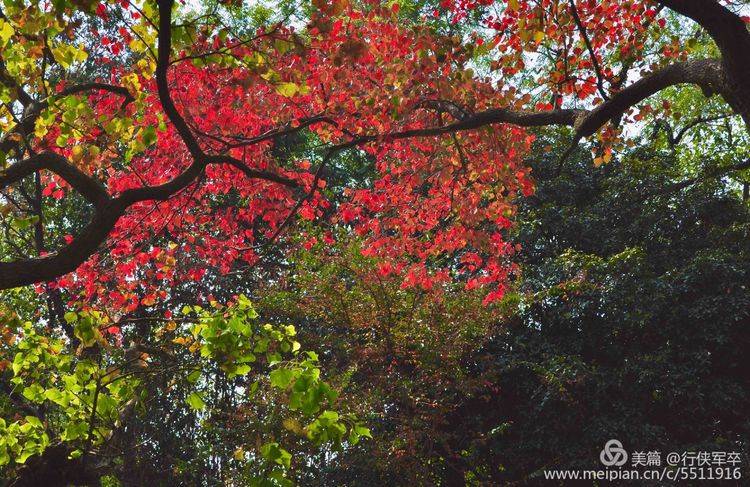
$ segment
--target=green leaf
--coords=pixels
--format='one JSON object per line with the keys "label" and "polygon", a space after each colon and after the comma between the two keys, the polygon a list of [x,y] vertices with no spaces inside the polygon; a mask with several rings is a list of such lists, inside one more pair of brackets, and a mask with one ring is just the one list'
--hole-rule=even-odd
{"label": "green leaf", "polygon": [[143,144],[147,147],[156,142],[157,138],[155,127],[149,126],[142,129]]}
{"label": "green leaf", "polygon": [[291,454],[287,451],[280,447],[278,443],[273,442],[271,443],[267,443],[261,446],[260,450],[261,456],[267,460],[274,462],[287,468],[289,468],[291,463]]}
{"label": "green leaf", "polygon": [[25,463],[28,458],[35,454],[35,453],[33,449],[25,448],[21,453],[16,459],[16,463],[22,464]]}
{"label": "green leaf", "polygon": [[86,423],[80,422],[69,422],[61,436],[62,441],[71,441],[80,438],[85,438],[87,435],[88,428]]}
{"label": "green leaf", "polygon": [[45,398],[63,407],[67,407],[69,404],[69,398],[67,395],[56,389],[47,389],[44,394]]}
{"label": "green leaf", "polygon": [[187,404],[194,410],[201,410],[205,408],[206,404],[202,398],[197,392],[192,392],[186,399]]}
{"label": "green leaf", "polygon": [[24,388],[22,395],[29,400],[35,402],[42,402],[44,399],[44,389],[40,385],[35,383],[28,387]]}
{"label": "green leaf", "polygon": [[334,411],[326,410],[319,416],[319,419],[331,422],[335,422],[339,420],[339,415],[338,413]]}
{"label": "green leaf", "polygon": [[197,369],[191,372],[187,377],[188,382],[192,384],[196,383],[199,379],[201,375],[201,371]]}
{"label": "green leaf", "polygon": [[236,375],[244,375],[251,371],[251,367],[248,365],[243,365],[238,365],[235,370],[234,373]]}
{"label": "green leaf", "polygon": [[43,425],[40,419],[34,416],[26,416],[25,418],[28,423],[38,428],[43,428]]}
{"label": "green leaf", "polygon": [[67,323],[71,324],[77,322],[78,318],[78,317],[77,313],[71,311],[64,313],[64,318]]}
{"label": "green leaf", "polygon": [[0,466],[8,464],[10,462],[10,458],[5,447],[0,447]]}
{"label": "green leaf", "polygon": [[26,217],[18,217],[14,218],[11,222],[11,227],[17,230],[23,230],[38,222],[40,218],[36,215],[32,216]]}
{"label": "green leaf", "polygon": [[368,438],[372,438],[371,432],[370,432],[369,428],[360,425],[356,425],[353,429],[353,431],[357,433],[359,436],[363,436]]}
{"label": "green leaf", "polygon": [[283,368],[279,368],[274,370],[270,373],[270,377],[271,385],[281,389],[285,389],[290,383],[294,377],[294,371],[287,369]]}

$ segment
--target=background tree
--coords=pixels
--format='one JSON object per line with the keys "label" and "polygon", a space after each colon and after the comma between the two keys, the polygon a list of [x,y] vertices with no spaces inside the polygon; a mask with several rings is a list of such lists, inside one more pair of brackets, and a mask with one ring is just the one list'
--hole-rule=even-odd
{"label": "background tree", "polygon": [[[559,154],[547,154],[532,162],[538,185],[535,195],[522,201],[512,240],[521,244],[523,276],[497,305],[481,306],[481,295],[458,288],[423,291],[404,289],[396,278],[379,275],[376,261],[362,257],[357,243],[332,247],[320,240],[296,261],[289,281],[271,285],[262,309],[296,320],[306,340],[315,341],[330,369],[338,369],[350,379],[343,397],[371,423],[376,441],[310,470],[309,484],[537,485],[544,469],[597,469],[602,445],[614,436],[638,451],[735,451],[747,456],[749,425],[741,413],[750,399],[743,346],[749,339],[746,289],[750,275],[747,237],[749,213],[737,188],[727,188],[727,179],[689,179],[670,153],[641,148],[598,169],[585,152],[575,152],[560,176],[552,163]],[[557,139],[550,134],[539,138],[539,150]],[[734,466],[748,471],[745,461]]]}

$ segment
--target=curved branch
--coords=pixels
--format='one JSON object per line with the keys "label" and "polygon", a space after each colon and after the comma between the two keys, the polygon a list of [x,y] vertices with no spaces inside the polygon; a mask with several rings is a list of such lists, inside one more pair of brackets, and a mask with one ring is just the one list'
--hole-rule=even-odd
{"label": "curved branch", "polygon": [[747,51],[742,51],[750,42],[750,35],[744,22],[741,18],[726,7],[714,0],[656,0],[661,4],[678,13],[691,19],[703,27],[714,40],[724,56],[733,56],[738,55],[742,57],[747,56]]}
{"label": "curved branch", "polygon": [[90,83],[84,83],[67,87],[63,89],[54,96],[64,96],[81,93],[81,92],[97,90],[106,91],[121,96],[123,100],[121,107],[123,108],[136,100],[125,87],[97,82],[92,82]]}
{"label": "curved branch", "polygon": [[725,97],[732,106],[743,118],[750,132],[750,64],[747,59],[750,52],[750,33],[742,18],[715,0],[658,0],[660,4],[664,5],[672,10],[693,20],[706,30],[717,45],[722,55],[722,62],[725,72],[728,91]]}
{"label": "curved branch", "polygon": [[105,188],[95,179],[69,163],[66,158],[53,152],[46,151],[14,164],[0,174],[0,190],[40,170],[48,170],[58,175],[75,189],[97,208],[101,208],[110,198]]}
{"label": "curved branch", "polygon": [[295,188],[299,186],[298,182],[294,180],[270,171],[261,170],[248,167],[248,166],[241,161],[233,157],[226,155],[215,155],[213,156],[207,156],[205,160],[206,164],[226,164],[239,169],[242,173],[251,178],[257,179],[261,179],[277,183],[291,188]]}
{"label": "curved branch", "polygon": [[736,115],[733,113],[726,113],[721,115],[709,116],[700,116],[693,120],[687,123],[675,134],[670,126],[670,130],[671,134],[668,134],[670,138],[670,146],[674,147],[680,143],[690,130],[702,124],[726,119]]}
{"label": "curved branch", "polygon": [[14,91],[19,102],[25,107],[30,105],[33,103],[33,99],[13,77],[8,71],[4,62],[0,59],[0,83]]}
{"label": "curved branch", "polygon": [[462,131],[471,130],[499,123],[504,123],[528,127],[538,127],[552,125],[563,125],[574,126],[577,120],[587,112],[574,109],[561,109],[537,112],[499,108],[494,108],[468,115],[461,120],[444,126],[408,130],[386,134],[370,136],[362,136],[335,147],[345,146],[350,147],[378,140],[389,141],[417,137],[422,137],[439,135]]}
{"label": "curved branch", "polygon": [[[49,100],[44,100],[38,103],[29,98],[30,101],[24,105],[25,109],[23,117],[21,121],[4,135],[0,140],[0,151],[7,153],[18,146],[19,142],[12,136],[16,134],[23,137],[33,132],[37,118],[39,117],[42,111],[49,106]],[[69,86],[60,91],[56,96],[65,96],[84,92],[97,90],[106,91],[123,97],[122,108],[126,107],[130,103],[134,101],[133,97],[127,89],[123,87],[104,83],[93,82]]]}
{"label": "curved branch", "polygon": [[320,115],[296,120],[298,123],[295,127],[288,123],[284,126],[269,130],[257,136],[248,138],[242,137],[233,137],[239,142],[231,143],[222,141],[228,148],[236,148],[255,144],[276,138],[292,134],[318,123],[325,123],[338,128],[337,122],[327,116]]}
{"label": "curved branch", "polygon": [[[649,74],[615,94],[608,100],[589,111],[574,109],[558,109],[540,112],[494,108],[463,116],[462,120],[443,126],[408,130],[378,135],[362,136],[334,147],[351,147],[379,140],[389,141],[417,137],[425,137],[475,129],[499,123],[503,123],[527,127],[537,127],[553,125],[572,126],[575,130],[576,139],[592,135],[609,121],[620,117],[630,108],[667,87],[682,84],[694,84],[700,86],[706,95],[726,92],[721,62],[714,59],[701,59],[670,65]],[[433,102],[430,107],[438,106]]]}
{"label": "curved branch", "polygon": [[66,246],[56,253],[43,257],[10,262],[0,262],[0,289],[7,289],[39,282],[49,281],[74,270],[90,256],[106,238],[125,209],[111,201],[95,213],[93,218],[83,231]]}
{"label": "curved branch", "polygon": [[195,164],[199,164],[199,160],[205,155],[189,126],[177,109],[171,96],[168,81],[168,69],[170,65],[172,20],[172,7],[175,0],[158,0],[159,16],[157,63],[155,74],[157,89],[162,108],[182,139],[193,158]]}
{"label": "curved branch", "polygon": [[575,124],[577,134],[584,137],[592,135],[607,122],[621,116],[631,107],[668,87],[683,84],[694,84],[700,87],[706,96],[719,93],[726,96],[727,92],[721,61],[714,59],[699,59],[670,65],[649,74],[615,94],[609,100],[604,102],[578,119]]}
{"label": "curved branch", "polygon": [[638,200],[641,202],[656,196],[666,195],[688,187],[699,182],[714,178],[725,176],[732,172],[741,171],[750,168],[750,158],[743,161],[730,165],[709,170],[700,175],[675,183],[666,186],[656,191],[648,193]]}

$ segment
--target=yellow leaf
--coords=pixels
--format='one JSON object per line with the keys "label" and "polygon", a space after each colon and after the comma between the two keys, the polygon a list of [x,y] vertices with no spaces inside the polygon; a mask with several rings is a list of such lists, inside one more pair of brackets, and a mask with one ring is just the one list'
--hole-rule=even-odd
{"label": "yellow leaf", "polygon": [[84,153],[83,147],[79,145],[77,145],[72,148],[71,155],[71,157],[72,161],[76,163],[80,162],[83,157]]}
{"label": "yellow leaf", "polygon": [[42,118],[38,118],[35,123],[35,127],[34,132],[36,137],[40,138],[44,137],[47,133],[48,132],[48,128]]}
{"label": "yellow leaf", "polygon": [[141,86],[138,75],[134,73],[127,75],[122,77],[122,83],[129,93],[135,96],[137,96],[141,89]]}
{"label": "yellow leaf", "polygon": [[597,167],[601,166],[603,162],[604,162],[602,157],[595,157],[593,161],[595,167]]}
{"label": "yellow leaf", "polygon": [[295,95],[299,90],[299,86],[294,83],[284,82],[276,86],[276,91],[281,95],[287,97],[291,97]]}
{"label": "yellow leaf", "polygon": [[519,6],[518,0],[509,0],[508,3],[508,9],[512,11],[514,11],[518,10]]}
{"label": "yellow leaf", "polygon": [[282,421],[283,426],[288,430],[301,435],[303,428],[299,421],[291,418],[287,418]]}
{"label": "yellow leaf", "polygon": [[10,23],[0,18],[0,40],[4,46],[8,42],[10,38],[14,33],[14,30]]}
{"label": "yellow leaf", "polygon": [[545,36],[544,32],[540,31],[536,31],[534,34],[534,39],[537,43],[541,42],[544,38]]}

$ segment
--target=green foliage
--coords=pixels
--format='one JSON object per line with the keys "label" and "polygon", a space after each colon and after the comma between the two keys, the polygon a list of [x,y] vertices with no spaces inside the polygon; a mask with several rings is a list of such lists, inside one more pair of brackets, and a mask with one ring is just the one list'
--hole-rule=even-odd
{"label": "green foliage", "polygon": [[0,466],[7,464],[12,461],[22,464],[31,456],[41,454],[49,444],[49,438],[41,421],[36,416],[27,416],[24,421],[17,421],[7,424],[4,419],[0,418]]}
{"label": "green foliage", "polygon": [[[271,387],[283,393],[288,410],[285,427],[296,434],[304,436],[315,444],[341,449],[346,440],[355,445],[362,437],[371,438],[370,431],[351,414],[342,414],[325,408],[333,406],[339,394],[322,380],[317,353],[300,351],[300,344],[296,339],[297,331],[294,325],[276,325],[260,322],[258,314],[247,297],[241,294],[231,306],[223,306],[213,302],[208,310],[198,306],[185,306],[182,311],[193,320],[190,330],[191,337],[177,337],[175,342],[189,347],[190,351],[198,353],[202,359],[216,364],[230,379],[249,375],[257,363],[262,361],[271,368],[268,378]],[[291,468],[292,455],[276,442],[267,442],[259,448],[260,457],[266,461],[265,473],[259,485],[272,480],[278,485],[288,485],[287,471]],[[191,408],[199,412],[208,406],[200,391],[202,383],[200,376],[202,369],[196,368],[187,379],[198,388],[187,396],[186,401]],[[257,395],[258,381],[249,386],[250,395]],[[308,423],[304,427],[300,421]]]}
{"label": "green foliage", "polygon": [[[30,322],[22,322],[11,313],[3,316],[6,333],[16,330],[6,341],[15,352],[9,364],[10,385],[20,393],[12,396],[37,413],[12,422],[2,421],[0,466],[12,463],[23,464],[32,456],[44,456],[50,446],[63,446],[68,458],[74,459],[107,447],[107,441],[122,441],[120,426],[125,420],[133,427],[141,414],[152,414],[142,406],[174,388],[183,399],[169,408],[176,411],[184,404],[186,414],[195,418],[196,429],[192,441],[215,434],[218,425],[213,415],[224,413],[214,394],[217,383],[233,380],[232,390],[237,391],[251,403],[274,397],[287,437],[260,435],[255,448],[247,448],[247,440],[236,440],[241,446],[231,455],[245,482],[255,485],[292,485],[294,476],[294,449],[283,445],[288,441],[293,448],[301,438],[313,449],[322,448],[340,450],[372,435],[353,413],[336,412],[338,393],[323,380],[318,355],[310,350],[302,353],[295,326],[263,323],[249,300],[241,295],[227,306],[212,302],[208,308],[192,305],[183,307],[182,327],[171,321],[158,331],[160,338],[166,333],[174,336],[168,347],[153,351],[153,357],[143,351],[143,345],[124,349],[112,348],[104,331],[111,333],[112,324],[103,312],[89,309],[65,312],[64,319],[79,342],[77,350],[71,352],[67,340],[45,336]],[[165,389],[154,388],[164,380],[170,380],[171,386]]]}
{"label": "green foliage", "polygon": [[467,453],[453,463],[468,477],[499,484],[538,478],[544,468],[599,468],[597,453],[608,438],[617,438],[631,449],[663,451],[742,451],[750,434],[750,423],[738,412],[750,408],[750,386],[742,350],[749,345],[750,301],[745,290],[750,284],[750,247],[746,244],[750,223],[748,208],[722,182],[710,179],[683,187],[673,186],[685,179],[672,156],[640,149],[601,168],[593,168],[586,157],[569,160],[561,177],[554,175],[554,154],[534,166],[539,185],[536,195],[522,202],[516,239],[524,247],[523,279],[519,284],[518,316],[472,360],[471,374],[491,375],[496,394],[481,386],[461,403],[450,421],[455,423],[447,437]]}
{"label": "green foliage", "polygon": [[[85,448],[98,445],[107,439],[124,405],[134,397],[138,379],[119,374],[121,370],[102,368],[100,360],[82,359],[64,351],[66,345],[62,340],[49,338],[38,334],[29,321],[20,325],[23,336],[16,345],[17,352],[11,364],[13,375],[10,382],[22,392],[22,396],[35,408],[43,408],[48,416],[54,413],[44,426],[39,416],[27,416],[24,423],[13,422],[6,427],[3,421],[3,441],[10,451],[0,456],[0,464],[5,464],[12,460],[23,464],[29,456],[42,454],[50,442],[50,436],[72,445],[71,457],[80,456]],[[72,314],[65,317],[82,324],[91,321],[92,313]],[[82,337],[83,347],[87,345]]]}

